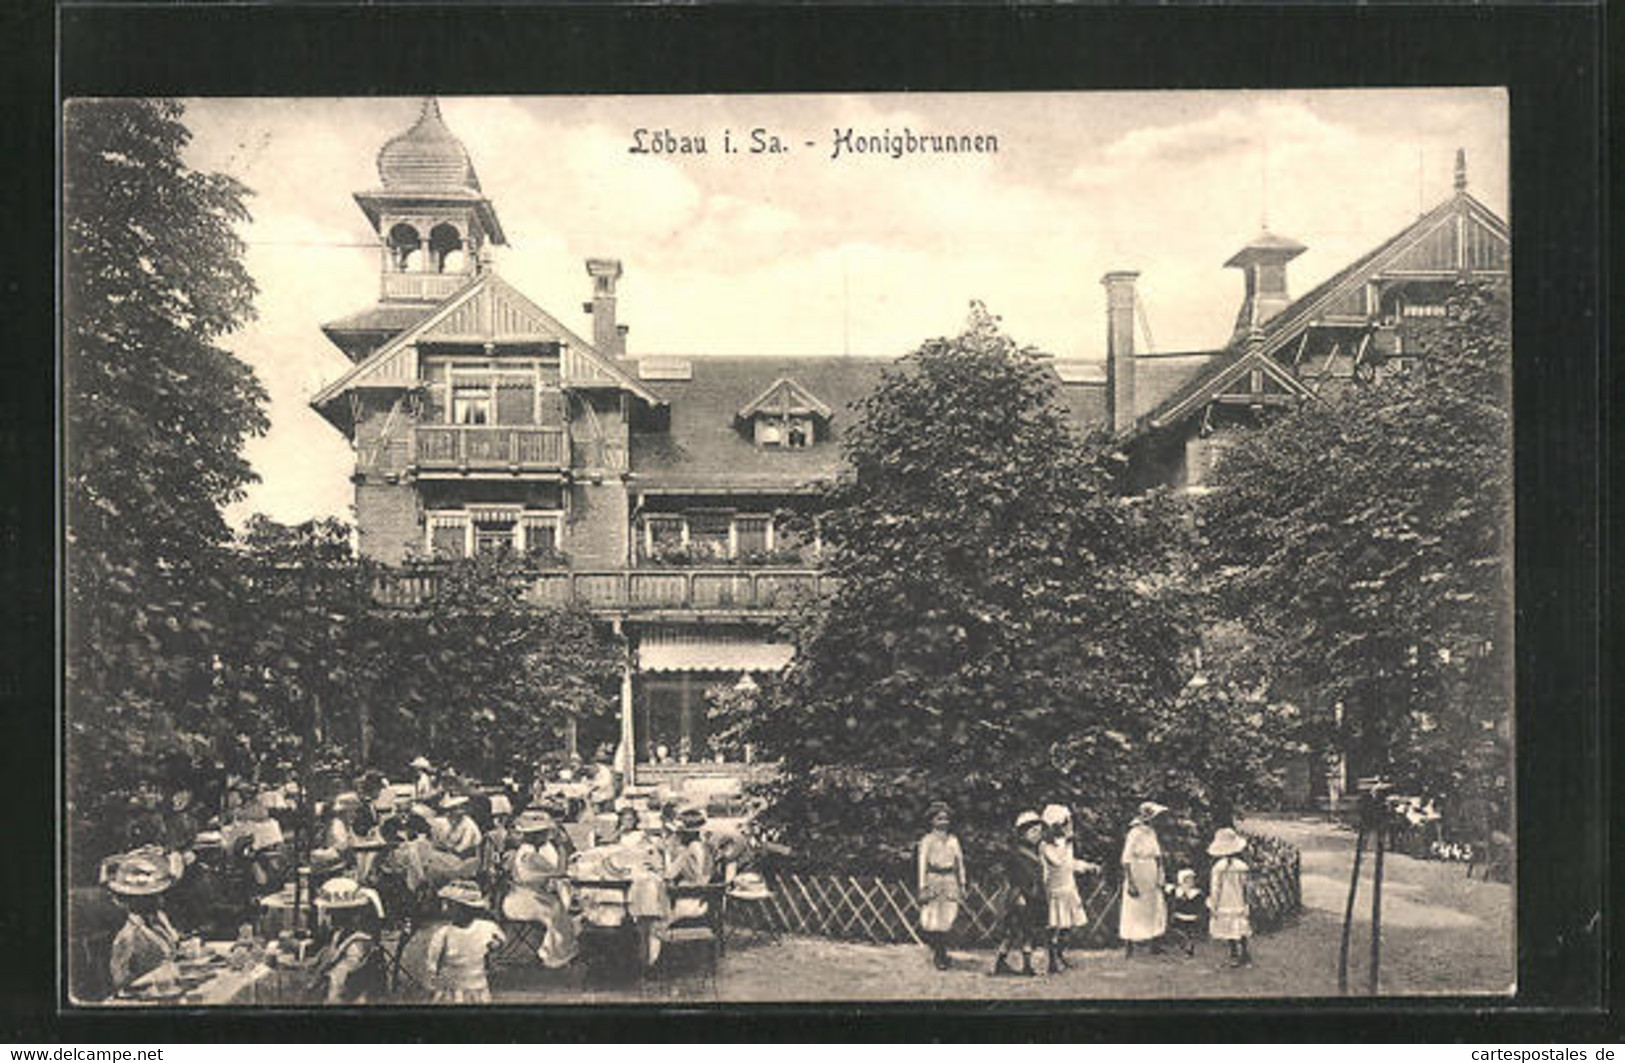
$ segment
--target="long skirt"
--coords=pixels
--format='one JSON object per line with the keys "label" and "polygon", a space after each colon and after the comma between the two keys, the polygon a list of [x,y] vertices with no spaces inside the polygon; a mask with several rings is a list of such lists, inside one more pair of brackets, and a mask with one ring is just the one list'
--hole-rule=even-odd
{"label": "long skirt", "polygon": [[576,958],[579,950],[576,924],[563,901],[555,895],[520,885],[511,890],[502,901],[502,912],[505,917],[515,921],[540,923],[544,929],[543,941],[537,951],[541,963],[550,968],[564,967]]}
{"label": "long skirt", "polygon": [[1167,907],[1160,883],[1156,881],[1156,860],[1136,860],[1129,865],[1128,873],[1138,892],[1139,897],[1130,897],[1126,883],[1122,894],[1119,936],[1124,942],[1141,942],[1155,940],[1165,933],[1167,922]]}

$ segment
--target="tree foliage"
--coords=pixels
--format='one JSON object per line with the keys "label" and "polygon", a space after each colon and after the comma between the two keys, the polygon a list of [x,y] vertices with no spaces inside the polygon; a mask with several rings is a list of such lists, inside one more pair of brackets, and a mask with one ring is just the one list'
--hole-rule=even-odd
{"label": "tree foliage", "polygon": [[1123,500],[1112,490],[1104,441],[1077,439],[1055,397],[1053,376],[1033,352],[1017,346],[977,304],[963,334],[930,341],[892,370],[862,405],[845,443],[846,472],[822,498],[821,530],[839,590],[793,625],[798,654],[783,679],[762,691],[762,707],[738,736],[783,763],[763,817],[808,857],[871,865],[879,858],[900,858],[921,829],[925,804],[939,798],[954,804],[967,845],[981,850],[1007,839],[1016,812],[1051,800],[1075,805],[1082,837],[1103,855],[1156,775],[1144,757],[1148,725],[1170,708],[1182,684],[1180,655],[1186,636],[1171,571],[1181,538],[1174,512],[1164,499]]}
{"label": "tree foliage", "polygon": [[223,339],[251,318],[254,286],[242,263],[243,245],[235,226],[247,220],[246,189],[226,176],[194,172],[181,158],[189,138],[178,103],[147,100],[74,101],[63,116],[65,451],[69,800],[78,815],[95,821],[113,796],[164,753],[185,753],[206,742],[210,655],[205,640],[222,623],[223,549],[230,536],[220,513],[254,478],[240,451],[245,440],[266,431],[265,394],[251,369],[222,346]]}
{"label": "tree foliage", "polygon": [[1256,678],[1304,703],[1353,755],[1359,771],[1391,773],[1399,784],[1442,795],[1504,801],[1509,773],[1511,574],[1510,334],[1505,290],[1463,283],[1450,296],[1444,317],[1415,319],[1403,340],[1415,367],[1274,420],[1228,448],[1202,516],[1209,544],[1203,555],[1218,614],[1242,623],[1256,639]]}

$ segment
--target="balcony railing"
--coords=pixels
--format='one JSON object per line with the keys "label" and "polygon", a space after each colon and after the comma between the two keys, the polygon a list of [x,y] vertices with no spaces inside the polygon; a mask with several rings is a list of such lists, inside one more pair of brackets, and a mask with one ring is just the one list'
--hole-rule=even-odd
{"label": "balcony railing", "polygon": [[[540,606],[560,606],[579,602],[592,610],[620,615],[642,612],[785,612],[801,597],[826,594],[834,588],[834,579],[811,568],[774,568],[754,569],[729,568],[665,570],[612,569],[548,570],[533,574],[525,596],[529,603]],[[379,577],[374,596],[383,604],[404,607],[416,606],[434,595],[440,575],[432,569],[394,571]]]}
{"label": "balcony railing", "polygon": [[461,273],[442,274],[415,272],[385,272],[382,276],[382,294],[384,299],[433,301],[445,298],[470,282],[472,275]]}
{"label": "balcony railing", "polygon": [[560,471],[568,468],[569,448],[564,428],[554,427],[478,426],[419,426],[414,430],[411,462],[421,471],[493,471],[512,472],[535,471]]}

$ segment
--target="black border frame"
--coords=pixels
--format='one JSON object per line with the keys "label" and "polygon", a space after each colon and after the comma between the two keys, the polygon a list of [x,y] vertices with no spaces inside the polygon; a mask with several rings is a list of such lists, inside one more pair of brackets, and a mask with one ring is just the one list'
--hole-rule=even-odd
{"label": "black border frame", "polygon": [[378,95],[503,93],[824,91],[1508,85],[1511,99],[1517,414],[1518,778],[1520,799],[1519,994],[1511,1005],[1484,998],[1181,1005],[1177,1002],[1042,1003],[684,1007],[680,1012],[595,1008],[303,1015],[292,1032],[283,1013],[58,1012],[55,881],[39,872],[55,855],[54,750],[55,654],[55,549],[55,444],[54,278],[40,253],[8,256],[5,299],[24,319],[5,364],[14,386],[0,391],[0,452],[14,467],[0,505],[15,533],[0,589],[14,606],[14,664],[0,681],[6,775],[29,808],[9,818],[16,854],[0,868],[0,993],[7,1032],[23,1040],[277,1040],[291,1032],[334,1040],[486,1038],[563,1041],[591,1038],[704,1039],[1051,1039],[1487,1040],[1611,1038],[1619,999],[1607,976],[1620,928],[1610,919],[1607,832],[1619,818],[1605,798],[1609,743],[1605,673],[1607,519],[1602,231],[1603,9],[1593,6],[1013,7],[686,7],[69,4],[54,8],[39,0],[0,14],[14,175],[3,187],[19,248],[54,247],[56,101],[78,95]]}

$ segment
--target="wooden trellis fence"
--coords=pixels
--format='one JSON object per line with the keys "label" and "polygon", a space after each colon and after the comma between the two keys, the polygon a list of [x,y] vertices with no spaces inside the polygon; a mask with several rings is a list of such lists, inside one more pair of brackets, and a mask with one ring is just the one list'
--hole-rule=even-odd
{"label": "wooden trellis fence", "polygon": [[[880,944],[918,944],[918,905],[913,884],[900,879],[785,870],[768,876],[772,896],[752,903],[730,905],[729,922],[777,932]],[[1254,902],[1253,919],[1256,930],[1272,930],[1301,905],[1299,854],[1294,847],[1274,839],[1251,835],[1245,858],[1253,869]],[[1000,921],[1009,887],[1000,877],[970,882],[953,933],[959,947],[989,947],[998,943]],[[1121,885],[1114,875],[1085,879],[1082,892],[1089,924],[1073,934],[1073,947],[1100,948],[1116,946]]]}

